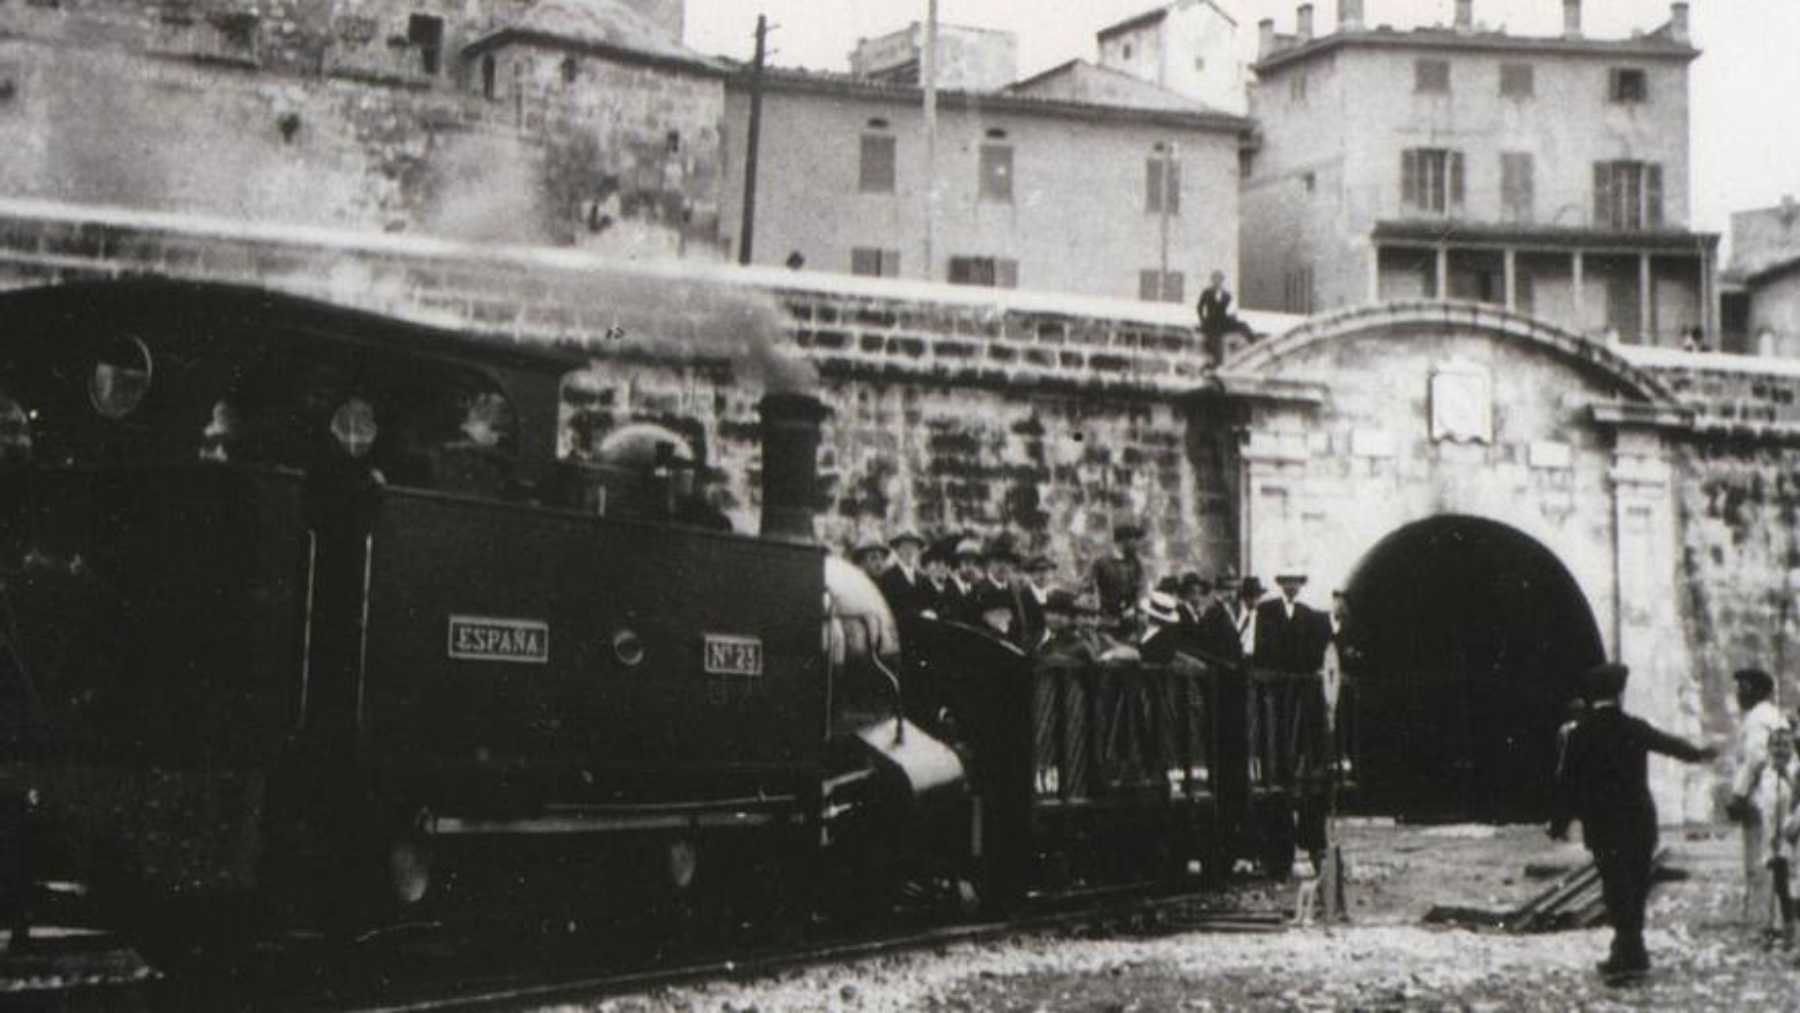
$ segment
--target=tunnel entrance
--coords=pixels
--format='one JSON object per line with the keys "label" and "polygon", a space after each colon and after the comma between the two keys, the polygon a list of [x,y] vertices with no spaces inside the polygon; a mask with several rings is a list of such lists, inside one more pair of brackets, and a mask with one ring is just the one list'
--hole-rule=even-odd
{"label": "tunnel entrance", "polygon": [[1363,657],[1354,669],[1359,809],[1420,821],[1528,821],[1547,817],[1560,713],[1579,672],[1604,659],[1604,649],[1591,609],[1573,578],[1552,553],[1527,535],[1497,522],[1448,514],[1409,525],[1384,538],[1359,564],[1345,591]]}

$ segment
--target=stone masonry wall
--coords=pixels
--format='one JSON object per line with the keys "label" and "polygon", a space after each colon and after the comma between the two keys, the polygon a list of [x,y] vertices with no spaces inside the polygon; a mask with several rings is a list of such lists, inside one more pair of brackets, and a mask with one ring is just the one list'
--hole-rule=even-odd
{"label": "stone masonry wall", "polygon": [[[483,98],[480,78],[468,83],[460,51],[495,10],[516,5],[448,0],[340,2],[103,4],[90,0],[0,4],[0,193],[90,204],[229,215],[255,221],[295,222],[553,245],[576,243],[626,256],[685,254],[717,258],[723,81],[683,69],[575,54],[573,80],[563,78],[563,51],[512,46],[533,87],[502,102]],[[443,18],[445,34],[431,73],[422,46],[408,39],[412,15]]]}

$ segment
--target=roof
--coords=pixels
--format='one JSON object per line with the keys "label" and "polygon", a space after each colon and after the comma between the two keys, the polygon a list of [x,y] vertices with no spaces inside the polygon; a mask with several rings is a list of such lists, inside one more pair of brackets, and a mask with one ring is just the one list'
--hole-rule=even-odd
{"label": "roof", "polygon": [[1603,247],[1613,249],[1695,252],[1699,249],[1716,250],[1720,234],[1676,228],[1649,230],[1621,230],[1592,227],[1464,222],[1430,218],[1400,220],[1386,219],[1376,222],[1373,239],[1431,243],[1488,243],[1569,249]]}
{"label": "roof", "polygon": [[1421,27],[1406,32],[1383,26],[1372,29],[1333,32],[1262,56],[1251,68],[1259,74],[1349,46],[1423,48],[1485,52],[1593,55],[1666,59],[1690,61],[1701,55],[1699,50],[1686,43],[1674,40],[1663,30],[1628,39],[1597,39],[1581,37],[1514,36],[1500,31],[1465,32],[1443,27]]}
{"label": "roof", "polygon": [[623,0],[541,0],[515,16],[499,18],[492,27],[463,48],[466,55],[512,42],[576,50],[718,74],[728,73],[727,66],[690,49],[668,35],[658,24]]}
{"label": "roof", "polygon": [[[1175,8],[1195,0],[1177,0],[1102,28],[1096,34],[1097,39],[1104,40],[1112,36],[1136,30],[1162,21]],[[1238,23],[1234,17],[1212,0],[1200,0],[1210,8],[1234,26]]]}
{"label": "roof", "polygon": [[1741,281],[1747,287],[1756,287],[1782,276],[1793,272],[1796,268],[1800,268],[1800,254],[1794,254],[1770,262],[1753,271],[1741,273]]}
{"label": "roof", "polygon": [[[1244,134],[1253,126],[1248,118],[1193,105],[1182,108],[1146,107],[1038,96],[1010,91],[986,92],[940,89],[936,95],[939,109],[985,111],[1110,123],[1122,122]],[[847,74],[782,68],[766,68],[761,81],[765,92],[826,95],[891,104],[921,104],[924,97],[921,86],[862,79]],[[741,67],[727,82],[728,88],[748,90],[752,71]]]}
{"label": "roof", "polygon": [[1192,112],[1215,111],[1203,103],[1127,73],[1082,59],[1074,59],[1012,84],[1006,90],[1013,94],[1142,108]]}

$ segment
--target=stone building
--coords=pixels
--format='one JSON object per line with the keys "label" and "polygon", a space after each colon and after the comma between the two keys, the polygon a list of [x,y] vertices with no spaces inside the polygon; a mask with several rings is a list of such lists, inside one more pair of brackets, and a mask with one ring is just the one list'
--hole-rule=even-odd
{"label": "stone building", "polygon": [[[939,87],[952,90],[989,91],[1001,89],[1017,78],[1017,38],[1010,32],[984,28],[940,23],[937,29],[937,80]],[[920,22],[913,22],[903,28],[869,39],[860,39],[849,57],[850,75],[860,79],[902,85],[921,85],[926,29]]]}
{"label": "stone building", "polygon": [[[935,172],[928,168],[921,89],[830,74],[777,70],[765,73],[752,249],[755,264],[782,264],[797,252],[810,270],[1191,303],[1211,269],[1235,270],[1238,242],[1237,158],[1247,121],[1177,100],[1160,108],[1011,92],[942,91],[939,95]],[[742,73],[728,84],[725,222],[740,222],[750,77]],[[935,177],[930,262],[926,258],[927,181]]]}
{"label": "stone building", "polygon": [[726,71],[676,42],[681,0],[497,0],[474,4],[436,0],[279,0],[275,3],[60,0],[56,3],[0,4],[0,182],[0,190],[16,196],[151,209],[216,213],[242,218],[524,242],[583,243],[634,256],[679,252],[717,256],[718,139]]}
{"label": "stone building", "polygon": [[1518,37],[1476,23],[1474,0],[1456,0],[1454,24],[1402,32],[1364,20],[1364,0],[1339,0],[1336,31],[1316,35],[1312,3],[1298,6],[1294,34],[1277,34],[1272,20],[1262,21],[1251,105],[1261,141],[1249,163],[1243,194],[1242,298],[1249,305],[1309,312],[1387,299],[1448,298],[1502,305],[1590,334],[1608,334],[1625,343],[1680,345],[1693,327],[1715,332],[1713,283],[1718,236],[1689,229],[1688,65],[1698,54],[1689,37],[1688,3],[1673,3],[1669,22],[1631,39],[1595,39],[1582,35],[1580,0],[1564,0],[1564,33],[1555,37]]}
{"label": "stone building", "polygon": [[1219,110],[1240,114],[1246,111],[1246,70],[1239,52],[1238,21],[1215,0],[1175,0],[1101,29],[1096,35],[1100,65],[1151,83]]}
{"label": "stone building", "polygon": [[1731,256],[1729,266],[1720,274],[1721,323],[1718,347],[1723,350],[1763,356],[1800,357],[1800,205],[1789,195],[1777,206],[1736,212],[1731,215]]}

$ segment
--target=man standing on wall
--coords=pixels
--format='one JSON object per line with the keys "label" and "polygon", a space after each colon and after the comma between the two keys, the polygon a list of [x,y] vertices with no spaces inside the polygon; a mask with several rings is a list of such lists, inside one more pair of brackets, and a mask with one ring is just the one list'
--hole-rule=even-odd
{"label": "man standing on wall", "polygon": [[1227,334],[1238,333],[1248,337],[1252,334],[1246,324],[1231,312],[1232,294],[1225,288],[1225,272],[1215,270],[1211,275],[1210,283],[1201,293],[1196,308],[1209,366],[1216,369],[1225,357]]}

